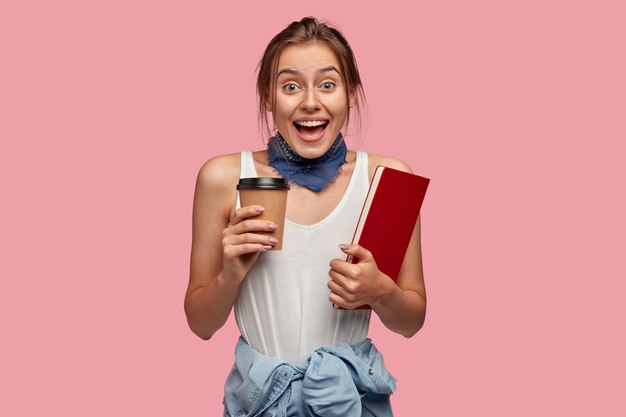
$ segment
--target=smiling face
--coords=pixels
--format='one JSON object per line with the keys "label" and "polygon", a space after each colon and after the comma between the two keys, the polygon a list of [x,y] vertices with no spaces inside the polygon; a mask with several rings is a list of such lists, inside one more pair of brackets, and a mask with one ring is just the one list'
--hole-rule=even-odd
{"label": "smiling face", "polygon": [[339,61],[331,49],[322,43],[303,45],[295,45],[285,48],[279,58],[276,83],[275,104],[273,114],[274,122],[281,135],[300,156],[310,159],[322,156],[330,147],[343,127],[349,110],[349,103],[346,87],[342,79]]}

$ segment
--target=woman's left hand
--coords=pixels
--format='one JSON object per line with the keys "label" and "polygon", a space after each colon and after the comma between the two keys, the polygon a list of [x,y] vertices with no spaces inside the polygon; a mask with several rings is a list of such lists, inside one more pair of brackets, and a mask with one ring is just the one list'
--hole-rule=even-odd
{"label": "woman's left hand", "polygon": [[373,307],[383,296],[393,290],[394,282],[379,270],[371,252],[356,244],[350,245],[339,245],[343,252],[358,259],[358,263],[353,264],[340,259],[333,259],[330,263],[329,275],[331,279],[327,285],[331,292],[329,298],[334,305],[347,309],[352,309],[367,304]]}

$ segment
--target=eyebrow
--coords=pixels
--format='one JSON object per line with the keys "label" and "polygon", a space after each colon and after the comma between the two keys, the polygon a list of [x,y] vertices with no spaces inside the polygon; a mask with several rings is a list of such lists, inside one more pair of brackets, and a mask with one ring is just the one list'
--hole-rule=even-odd
{"label": "eyebrow", "polygon": [[[300,74],[297,70],[288,68],[287,68],[280,70],[277,75],[277,77],[278,77],[283,74],[299,75]],[[327,72],[334,71],[338,74],[341,75],[338,69],[332,65],[318,70],[317,73],[323,73]]]}

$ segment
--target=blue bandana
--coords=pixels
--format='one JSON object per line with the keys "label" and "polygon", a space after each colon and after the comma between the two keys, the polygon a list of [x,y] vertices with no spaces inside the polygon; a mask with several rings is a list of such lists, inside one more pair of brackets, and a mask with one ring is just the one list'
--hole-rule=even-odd
{"label": "blue bandana", "polygon": [[288,181],[303,186],[316,192],[320,192],[327,188],[342,172],[341,167],[346,161],[347,147],[340,132],[335,141],[325,154],[317,158],[311,159],[303,158],[295,152],[278,133],[268,141],[269,164],[284,178]]}

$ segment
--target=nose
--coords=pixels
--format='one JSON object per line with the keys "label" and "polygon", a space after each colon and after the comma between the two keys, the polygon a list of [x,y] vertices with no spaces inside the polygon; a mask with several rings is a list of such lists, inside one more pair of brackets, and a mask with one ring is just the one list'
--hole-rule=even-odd
{"label": "nose", "polygon": [[301,109],[305,111],[315,111],[320,109],[320,105],[318,97],[316,92],[314,88],[305,89],[305,93],[301,105]]}

